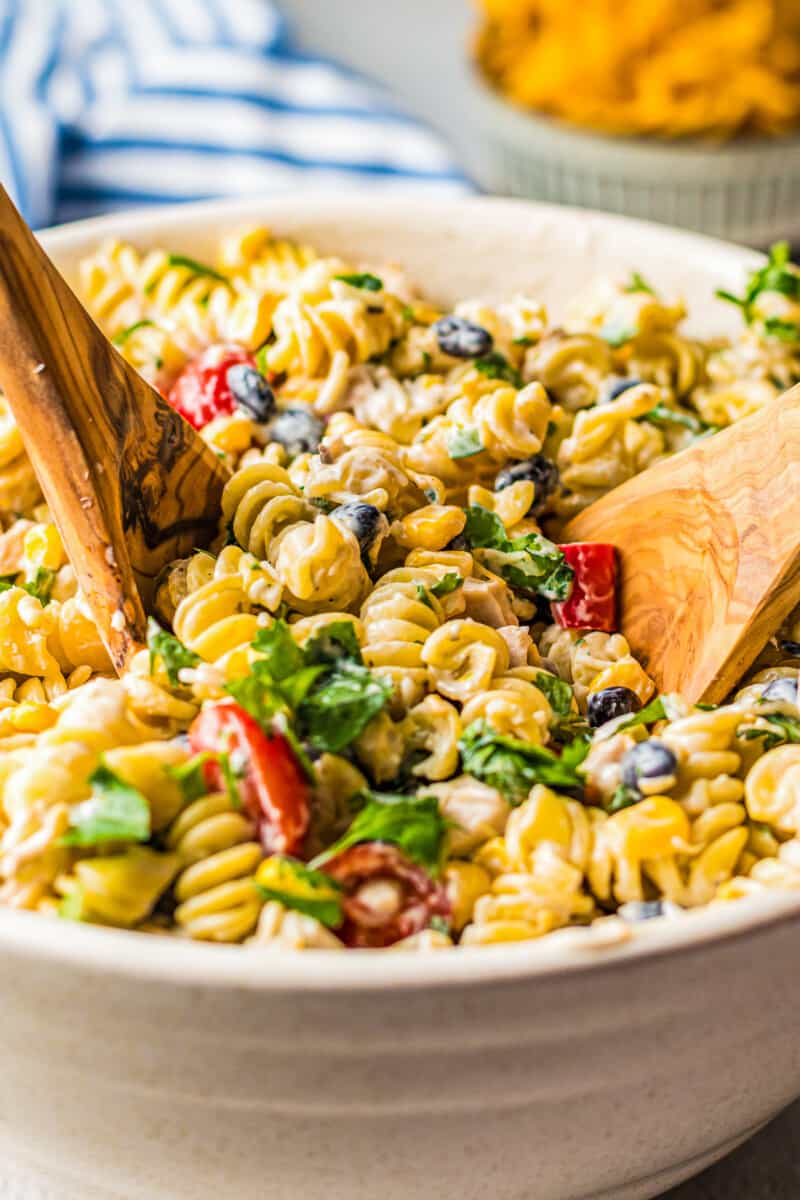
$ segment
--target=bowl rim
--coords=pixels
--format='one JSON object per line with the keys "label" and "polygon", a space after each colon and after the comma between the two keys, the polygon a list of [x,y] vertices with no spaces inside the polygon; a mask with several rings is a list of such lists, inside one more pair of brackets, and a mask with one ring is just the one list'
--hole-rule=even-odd
{"label": "bowl rim", "polygon": [[539,146],[558,151],[563,158],[575,150],[610,152],[629,160],[643,160],[652,156],[669,156],[672,162],[700,163],[712,156],[717,161],[721,158],[729,161],[756,160],[760,163],[773,158],[785,164],[785,156],[800,151],[800,129],[773,138],[765,135],[725,139],[699,136],[669,139],[639,134],[616,134],[582,125],[526,107],[505,96],[488,78],[478,62],[471,56],[466,75],[473,96],[505,131],[533,145],[532,136]]}
{"label": "bowl rim", "polygon": [[[539,940],[437,952],[301,951],[220,945],[68,922],[36,913],[0,908],[0,951],[19,959],[60,964],[61,968],[117,975],[173,986],[252,989],[271,992],[370,991],[405,988],[482,986],[503,981],[553,978],[578,971],[621,968],[675,953],[703,952],[710,945],[745,939],[800,917],[800,891],[774,891],[627,927],[618,917],[587,928],[572,927],[552,933]],[[245,220],[279,224],[291,215],[319,221],[342,215],[351,223],[359,218],[359,210],[374,217],[376,201],[386,222],[407,229],[439,216],[496,227],[507,216],[535,216],[540,222],[557,221],[578,233],[588,230],[613,240],[634,227],[670,252],[719,258],[731,269],[747,270],[764,258],[757,252],[704,235],[593,210],[490,197],[424,197],[410,206],[406,195],[341,191],[333,195],[321,190],[300,196],[274,195],[170,205],[109,214],[37,232],[48,251],[56,256],[77,252],[105,237],[145,238],[174,223],[189,231]]]}

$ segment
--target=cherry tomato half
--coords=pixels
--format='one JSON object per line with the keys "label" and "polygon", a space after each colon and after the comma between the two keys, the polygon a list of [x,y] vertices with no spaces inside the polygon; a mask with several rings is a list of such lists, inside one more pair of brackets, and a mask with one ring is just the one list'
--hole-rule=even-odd
{"label": "cherry tomato half", "polygon": [[337,932],[347,945],[357,948],[378,948],[388,946],[427,927],[432,916],[450,917],[450,905],[444,888],[391,844],[372,841],[350,847],[325,864],[322,869],[343,889],[344,925]]}
{"label": "cherry tomato half", "polygon": [[168,392],[166,400],[196,429],[201,429],[216,417],[233,413],[236,408],[236,401],[227,380],[227,371],[232,365],[244,363],[255,368],[256,364],[252,355],[243,347],[232,344],[221,344],[209,347],[186,365]]}
{"label": "cherry tomato half", "polygon": [[[310,813],[310,791],[307,779],[287,739],[279,733],[267,734],[251,715],[233,701],[226,700],[206,706],[196,718],[189,730],[189,742],[193,752],[225,753],[238,780],[244,808],[258,824],[260,839],[267,853],[298,854],[309,825]],[[212,790],[224,790],[225,782],[221,765],[212,759],[204,764],[206,785]]]}
{"label": "cherry tomato half", "polygon": [[616,549],[612,544],[587,542],[565,544],[560,546],[568,563],[574,571],[574,582],[570,595],[565,601],[553,602],[552,609],[554,620],[564,628],[600,630],[613,633],[617,628],[616,596],[617,561]]}

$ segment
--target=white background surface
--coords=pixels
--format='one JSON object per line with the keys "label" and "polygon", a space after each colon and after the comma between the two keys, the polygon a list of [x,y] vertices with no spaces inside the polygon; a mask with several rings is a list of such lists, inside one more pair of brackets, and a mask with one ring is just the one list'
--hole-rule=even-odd
{"label": "white background surface", "polygon": [[[463,166],[479,182],[488,187],[486,168],[464,90],[467,68],[464,50],[473,16],[467,0],[283,0],[283,5],[306,49],[330,55],[389,84],[406,104],[447,135]],[[671,1192],[667,1200],[800,1200],[800,1102],[746,1146],[693,1181]],[[736,1030],[731,1029],[731,1053],[736,1054]]]}

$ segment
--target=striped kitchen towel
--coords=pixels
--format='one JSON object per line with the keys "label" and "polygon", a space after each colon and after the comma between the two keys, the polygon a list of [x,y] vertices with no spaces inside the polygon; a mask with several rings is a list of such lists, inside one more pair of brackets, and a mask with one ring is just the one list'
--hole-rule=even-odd
{"label": "striped kitchen towel", "polygon": [[129,206],[287,190],[308,186],[389,185],[414,189],[465,191],[471,187],[436,137],[393,107],[384,88],[334,64],[293,51],[285,21],[270,0],[0,0],[0,178],[34,227]]}

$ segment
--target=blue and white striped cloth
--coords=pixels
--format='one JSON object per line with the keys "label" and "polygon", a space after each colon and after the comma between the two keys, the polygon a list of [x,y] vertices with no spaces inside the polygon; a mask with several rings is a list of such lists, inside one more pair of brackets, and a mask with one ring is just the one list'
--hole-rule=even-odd
{"label": "blue and white striped cloth", "polygon": [[470,187],[436,137],[393,107],[384,89],[334,64],[294,52],[284,19],[270,0],[0,0],[0,178],[34,227],[124,207],[211,197],[282,191],[311,186],[379,185],[425,190],[465,191]]}

